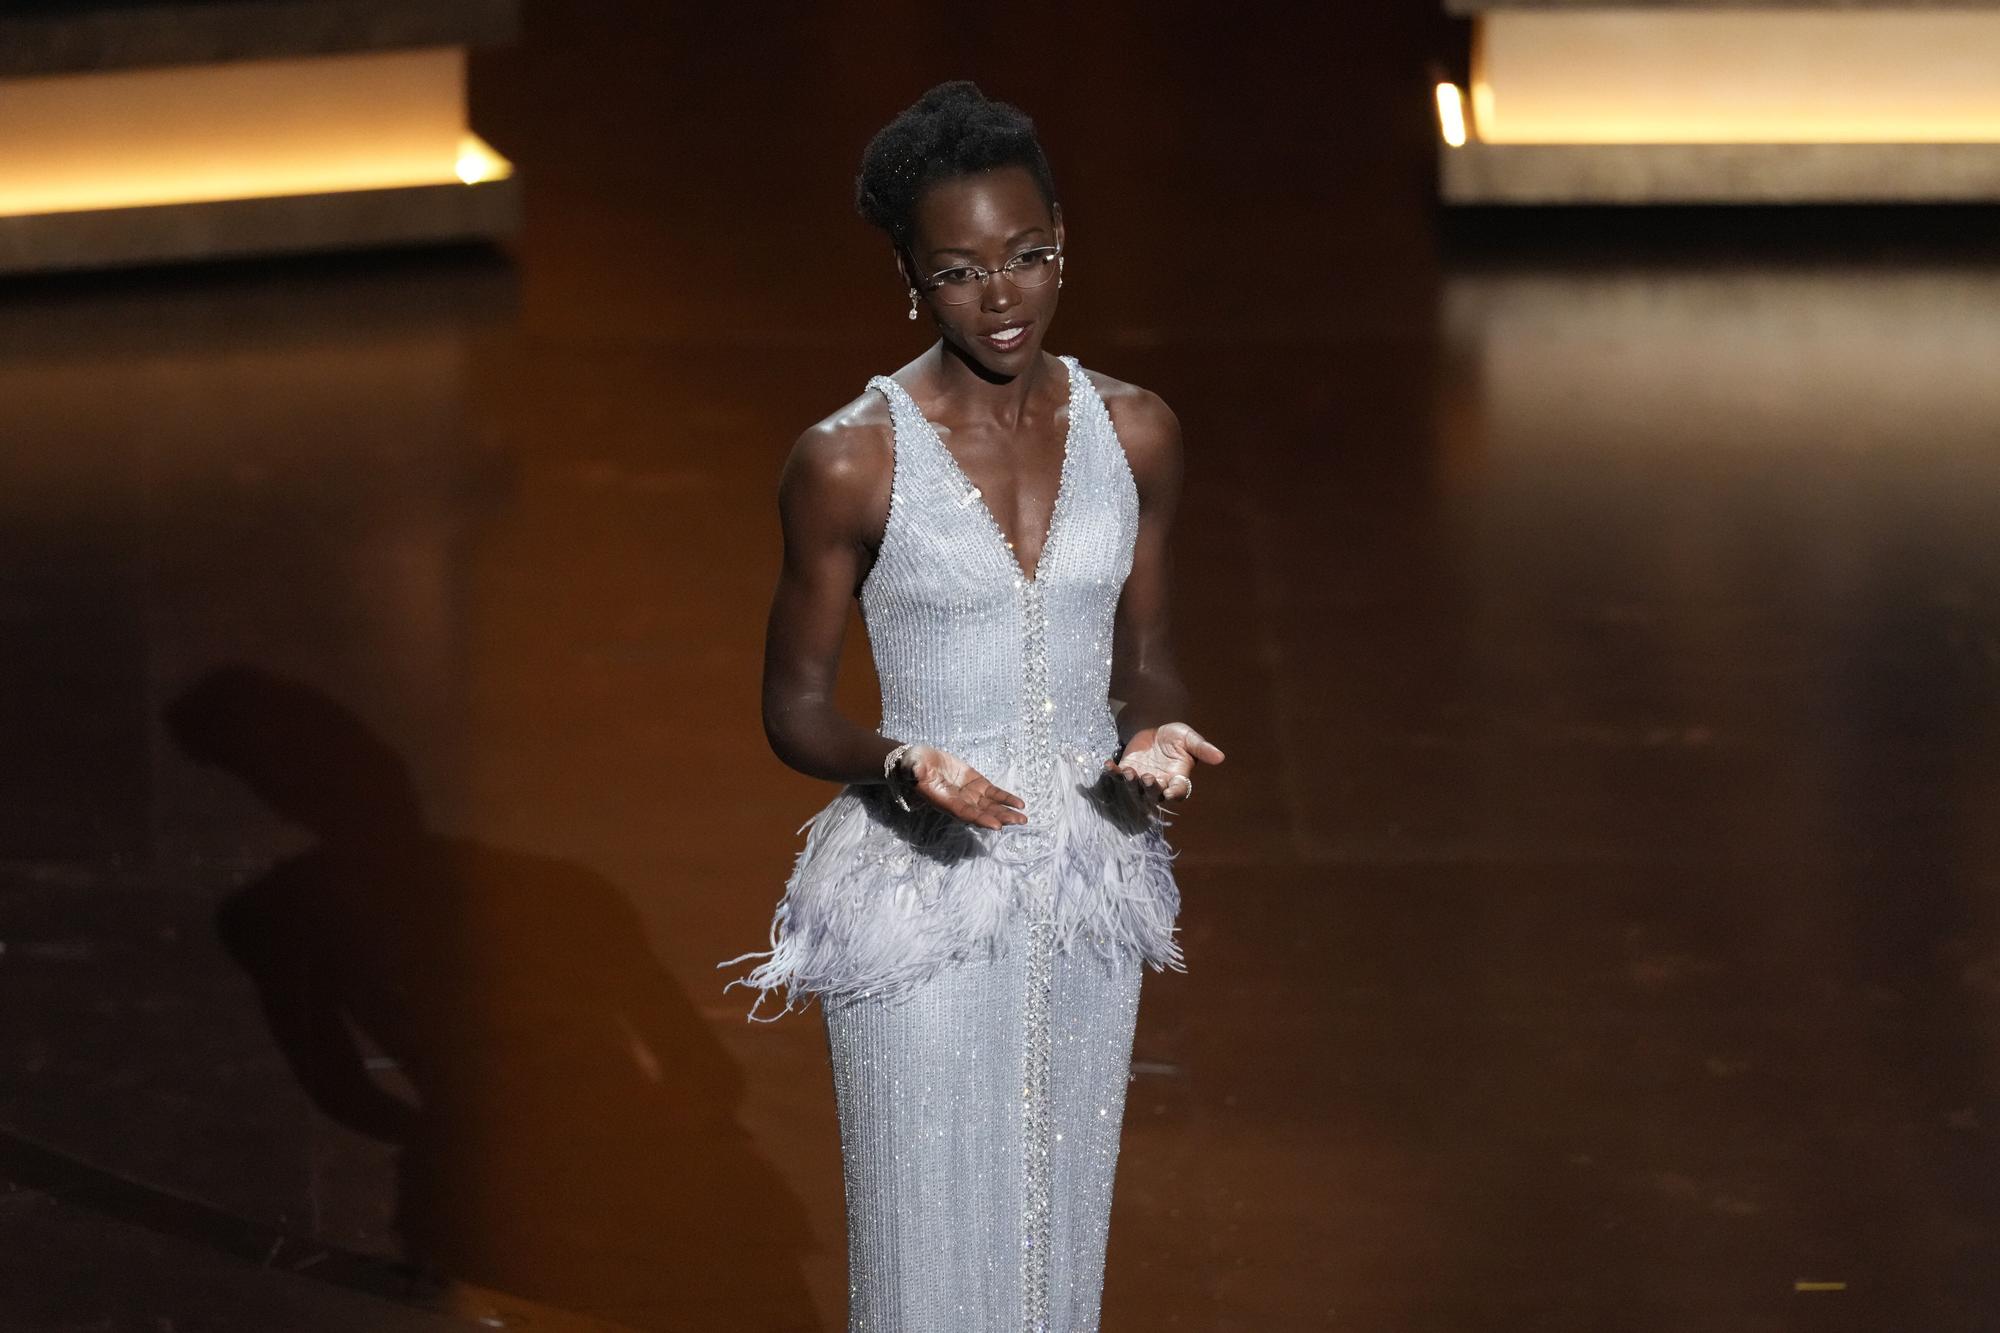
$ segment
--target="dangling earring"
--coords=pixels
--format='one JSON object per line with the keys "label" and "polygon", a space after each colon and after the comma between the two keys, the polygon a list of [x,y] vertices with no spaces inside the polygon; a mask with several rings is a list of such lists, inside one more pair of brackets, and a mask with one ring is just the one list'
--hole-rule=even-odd
{"label": "dangling earring", "polygon": [[1063,258],[1059,256],[1058,267],[1058,284],[1059,290],[1063,283],[1063,268],[1064,262]]}
{"label": "dangling earring", "polygon": [[908,318],[915,321],[918,317],[917,288],[911,287],[908,292],[911,303],[908,313]]}

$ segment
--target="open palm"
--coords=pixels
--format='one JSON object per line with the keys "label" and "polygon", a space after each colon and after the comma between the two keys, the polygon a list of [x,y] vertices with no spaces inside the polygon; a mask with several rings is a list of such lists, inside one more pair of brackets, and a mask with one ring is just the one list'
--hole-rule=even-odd
{"label": "open palm", "polygon": [[1197,763],[1221,764],[1225,757],[1223,751],[1184,722],[1168,722],[1148,732],[1137,733],[1119,760],[1106,765],[1155,800],[1169,800],[1185,796],[1192,790],[1192,773]]}
{"label": "open palm", "polygon": [[960,820],[988,828],[1028,822],[1023,799],[991,782],[954,753],[928,745],[916,745],[904,754],[899,766],[913,785],[913,794]]}

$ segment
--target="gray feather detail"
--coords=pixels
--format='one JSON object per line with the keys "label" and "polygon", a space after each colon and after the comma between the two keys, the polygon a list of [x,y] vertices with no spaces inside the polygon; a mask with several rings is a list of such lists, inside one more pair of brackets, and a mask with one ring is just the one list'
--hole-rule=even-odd
{"label": "gray feather detail", "polygon": [[[1084,948],[1135,953],[1156,970],[1187,970],[1176,938],[1180,897],[1171,866],[1179,852],[1165,841],[1166,816],[1095,760],[1057,755],[1058,810],[1030,811],[1030,823],[989,831],[919,802],[911,813],[898,810],[881,784],[847,787],[799,830],[808,833],[771,924],[771,949],[737,956],[720,967],[766,960],[724,989],[740,985],[759,990],[748,1016],[755,1021],[774,1021],[815,996],[878,995],[903,998],[941,967],[974,956],[999,956],[1007,920],[1015,913],[1036,913],[1037,905],[1025,900],[1035,883],[1054,884],[1055,947],[1065,953]],[[780,987],[785,1007],[769,1019],[758,1020],[757,1009]],[[1057,862],[1052,877],[1036,873],[1052,857]]]}

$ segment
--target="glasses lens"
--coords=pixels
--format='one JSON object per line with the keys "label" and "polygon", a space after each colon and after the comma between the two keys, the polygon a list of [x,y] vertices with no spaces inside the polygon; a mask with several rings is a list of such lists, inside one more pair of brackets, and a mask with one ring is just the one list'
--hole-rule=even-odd
{"label": "glasses lens", "polygon": [[938,276],[933,290],[938,299],[945,304],[952,305],[964,304],[977,299],[981,292],[983,284],[977,271],[969,269],[955,269]]}
{"label": "glasses lens", "polygon": [[1023,253],[1010,263],[1006,271],[1018,287],[1027,288],[1038,286],[1046,282],[1056,269],[1057,251],[1052,247],[1045,247]]}

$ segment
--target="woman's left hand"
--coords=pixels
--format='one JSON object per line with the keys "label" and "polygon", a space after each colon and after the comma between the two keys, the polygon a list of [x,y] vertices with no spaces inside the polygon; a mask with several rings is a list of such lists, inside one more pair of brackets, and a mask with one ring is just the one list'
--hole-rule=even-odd
{"label": "woman's left hand", "polygon": [[1225,757],[1223,751],[1184,722],[1170,722],[1134,735],[1119,761],[1106,761],[1106,769],[1126,779],[1154,801],[1167,802],[1185,799],[1193,791],[1192,773],[1196,763],[1221,764]]}

